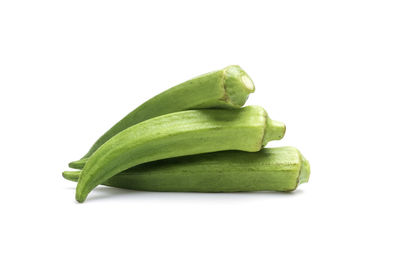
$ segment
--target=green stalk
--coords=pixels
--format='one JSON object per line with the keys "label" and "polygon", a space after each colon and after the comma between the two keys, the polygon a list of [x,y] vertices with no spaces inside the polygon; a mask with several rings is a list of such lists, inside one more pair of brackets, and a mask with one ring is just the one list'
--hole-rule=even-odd
{"label": "green stalk", "polygon": [[[116,175],[104,182],[103,185],[120,188],[145,191],[203,192],[228,192],[251,191],[294,191],[299,184],[308,182],[310,171],[309,163],[295,147],[280,147],[278,148],[265,148],[258,152],[226,151],[173,158],[142,164],[134,167]],[[82,171],[63,172],[64,178],[77,182]]]}
{"label": "green stalk", "polygon": [[76,190],[76,198],[78,202],[83,202],[92,189],[117,174],[127,169],[146,162],[175,157],[227,150],[239,150],[253,152],[258,151],[271,140],[280,140],[285,134],[285,125],[270,120],[265,110],[257,106],[249,106],[241,109],[231,110],[194,110],[171,113],[144,121],[121,132],[109,140],[98,149],[88,160],[82,171]]}
{"label": "green stalk", "polygon": [[[144,103],[127,115],[99,138],[93,145],[83,158],[88,158],[103,144],[112,137],[118,133],[131,126],[154,117],[174,112],[192,109],[215,108],[239,108],[244,105],[250,93],[255,91],[254,85],[250,77],[238,66],[233,65],[218,71],[211,72],[197,77],[180,84],[169,89],[152,98]],[[68,164],[72,168],[81,168],[85,161],[78,160]]]}

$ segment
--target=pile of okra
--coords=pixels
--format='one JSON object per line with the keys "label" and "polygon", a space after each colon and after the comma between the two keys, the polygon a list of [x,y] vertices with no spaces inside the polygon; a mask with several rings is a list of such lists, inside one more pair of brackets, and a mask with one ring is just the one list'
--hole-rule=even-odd
{"label": "pile of okra", "polygon": [[308,182],[310,171],[309,163],[295,147],[264,148],[269,141],[283,139],[287,127],[281,122],[270,119],[266,111],[260,106],[244,106],[250,93],[255,91],[254,83],[247,73],[236,64],[220,70],[204,74],[173,87],[153,97],[125,116],[99,138],[82,158],[69,163],[69,167],[78,170],[63,172],[63,177],[68,180],[77,182],[75,199],[79,202],[84,202],[91,191],[99,185],[136,190],[155,191],[198,192],[286,191],[293,191],[302,183]]}

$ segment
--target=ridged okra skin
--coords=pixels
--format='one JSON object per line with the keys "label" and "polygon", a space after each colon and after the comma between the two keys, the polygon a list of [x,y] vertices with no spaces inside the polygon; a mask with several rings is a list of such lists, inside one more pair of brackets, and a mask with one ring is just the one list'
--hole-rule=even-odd
{"label": "ridged okra skin", "polygon": [[257,152],[271,140],[280,140],[285,134],[285,124],[270,119],[263,108],[256,106],[250,106],[240,109],[233,109],[229,110],[217,109],[193,110],[171,113],[144,121],[121,132],[106,142],[88,159],[82,171],[76,190],[76,200],[83,203],[90,191],[113,176],[127,169],[140,164],[157,160],[188,155],[228,150],[239,150],[251,152]]}
{"label": "ridged okra skin", "polygon": [[[114,176],[102,184],[113,187],[143,191],[201,192],[229,192],[252,191],[294,191],[299,184],[308,182],[310,171],[309,163],[295,147],[279,147],[277,148],[265,148],[257,152],[252,153],[240,151],[225,151],[173,158],[138,165]],[[63,172],[65,178],[72,181],[77,181],[81,171]]]}
{"label": "ridged okra skin", "polygon": [[[212,72],[199,76],[171,88],[150,99],[128,114],[105,133],[97,140],[83,158],[86,158],[93,154],[99,147],[116,134],[131,126],[151,118],[169,113],[192,109],[209,108],[241,108],[245,103],[249,94],[255,91],[253,82],[243,69],[236,65],[232,65],[221,70]],[[79,167],[79,160],[78,163],[71,162],[69,166],[73,168]]]}

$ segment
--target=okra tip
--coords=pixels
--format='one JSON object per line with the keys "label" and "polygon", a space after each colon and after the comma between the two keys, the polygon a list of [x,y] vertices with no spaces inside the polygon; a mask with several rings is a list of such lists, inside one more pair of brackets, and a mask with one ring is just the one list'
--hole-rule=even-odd
{"label": "okra tip", "polygon": [[75,161],[70,162],[68,166],[71,168],[76,169],[82,169],[86,163],[88,159],[89,158],[82,158],[82,159]]}
{"label": "okra tip", "polygon": [[82,172],[80,171],[64,171],[62,174],[63,177],[68,180],[73,181],[78,181],[80,173]]}
{"label": "okra tip", "polygon": [[[89,175],[89,177],[90,178],[85,180],[80,178],[86,175],[81,173],[85,170],[83,170],[79,175],[78,183],[76,188],[75,197],[76,201],[80,203],[83,203],[87,198],[87,197],[92,190],[97,186],[96,181],[94,181],[90,179],[91,178]],[[87,179],[88,176],[86,176]]]}
{"label": "okra tip", "polygon": [[81,192],[81,190],[79,190],[79,183],[78,183],[76,192],[75,197],[76,201],[80,203],[83,203],[86,199],[88,195],[88,193]]}

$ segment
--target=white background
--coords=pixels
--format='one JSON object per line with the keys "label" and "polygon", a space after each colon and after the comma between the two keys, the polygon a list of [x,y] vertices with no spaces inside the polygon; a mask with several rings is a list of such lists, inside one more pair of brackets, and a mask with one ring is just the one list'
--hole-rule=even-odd
{"label": "white background", "polygon": [[[1,181],[0,266],[312,266],[399,266],[400,234],[399,204],[400,166],[399,124],[400,56],[400,9],[398,1],[160,1],[0,1]],[[61,174],[71,160],[79,159],[100,135],[122,117],[144,101],[170,87],[200,74],[225,67],[237,63],[249,73],[256,85],[256,93],[250,96],[248,104],[263,105],[273,119],[284,121],[287,126],[286,138],[270,146],[290,145],[299,148],[311,162],[311,181],[292,194],[266,193],[208,194],[138,192],[101,187],[95,190],[84,204],[77,204],[74,199],[75,184],[62,179]]]}

